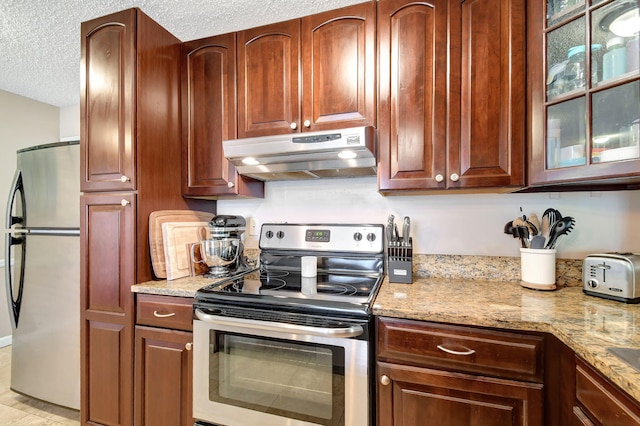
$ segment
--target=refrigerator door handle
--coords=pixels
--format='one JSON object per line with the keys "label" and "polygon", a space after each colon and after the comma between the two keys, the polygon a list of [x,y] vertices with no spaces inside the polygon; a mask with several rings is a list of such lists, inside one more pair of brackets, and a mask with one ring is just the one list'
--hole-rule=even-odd
{"label": "refrigerator door handle", "polygon": [[[5,280],[9,315],[13,329],[17,329],[23,292],[24,276],[24,259],[26,252],[26,238],[23,236],[15,236],[8,232],[5,236]],[[21,171],[17,170],[14,176],[7,205],[6,220],[6,227],[10,232],[14,231],[21,234],[27,232],[20,229],[13,230],[9,229],[16,224],[25,224],[26,210],[24,190]],[[20,264],[16,266],[19,268],[19,283],[16,297],[14,299],[14,292],[11,259],[11,246],[21,246]],[[14,203],[19,192],[20,196],[21,206],[21,216],[13,216]]]}
{"label": "refrigerator door handle", "polygon": [[[6,217],[6,228],[9,229],[16,224],[25,224],[26,212],[24,189],[21,170],[17,169],[15,173],[12,183],[7,204]],[[14,216],[13,213],[14,204],[18,191],[20,194],[21,207],[22,209],[21,216]]]}
{"label": "refrigerator door handle", "polygon": [[80,232],[78,228],[68,229],[64,228],[46,229],[31,228],[24,232],[30,235],[53,236],[79,236]]}

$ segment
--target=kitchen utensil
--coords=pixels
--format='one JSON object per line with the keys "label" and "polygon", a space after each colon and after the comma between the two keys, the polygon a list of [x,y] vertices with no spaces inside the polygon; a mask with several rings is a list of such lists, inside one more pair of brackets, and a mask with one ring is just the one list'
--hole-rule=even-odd
{"label": "kitchen utensil", "polygon": [[530,236],[529,230],[526,226],[522,225],[524,226],[519,226],[516,228],[518,233],[518,237],[520,238],[522,248],[529,248]]}
{"label": "kitchen utensil", "polygon": [[[519,238],[521,243],[521,247],[525,248],[529,247],[529,241],[530,233],[525,221],[520,217],[518,217],[511,222],[511,232],[514,238]],[[506,233],[507,226],[505,226],[505,231]]]}
{"label": "kitchen utensil", "polygon": [[540,234],[545,240],[548,238],[548,234],[550,226],[549,218],[547,215],[543,215],[540,230]]}
{"label": "kitchen utensil", "polygon": [[387,225],[385,229],[387,241],[387,243],[389,246],[393,245],[394,239],[394,224],[395,216],[391,213],[388,217]]}
{"label": "kitchen utensil", "polygon": [[536,235],[531,239],[530,246],[531,249],[544,249],[545,243],[546,243],[546,239],[544,236],[540,235]]}
{"label": "kitchen utensil", "polygon": [[200,252],[204,261],[209,268],[209,274],[214,277],[226,275],[229,271],[229,267],[236,262],[241,251],[241,242],[240,238],[231,238],[206,239],[200,242]]}
{"label": "kitchen utensil", "polygon": [[403,232],[402,236],[403,240],[403,245],[408,247],[409,243],[410,231],[410,218],[406,215],[403,220]]}
{"label": "kitchen utensil", "polygon": [[532,212],[525,222],[526,223],[531,235],[535,236],[540,234],[540,225],[539,220],[536,214]]}
{"label": "kitchen utensil", "polygon": [[191,263],[193,256],[190,252],[190,245],[201,240],[202,232],[208,226],[208,222],[165,222],[161,226],[162,230],[165,265],[166,279],[171,280],[188,276],[190,275]]}
{"label": "kitchen utensil", "polygon": [[167,278],[162,228],[162,224],[166,222],[205,222],[211,220],[213,214],[208,212],[185,210],[160,210],[149,213],[149,233],[150,253],[154,275],[158,278]]}
{"label": "kitchen utensil", "polygon": [[550,227],[556,222],[562,218],[562,215],[557,209],[549,208],[543,213],[543,219],[546,215],[548,218]]}
{"label": "kitchen utensil", "polygon": [[521,218],[517,218],[513,221],[507,222],[504,227],[504,233],[511,235],[515,238],[519,238],[521,243],[522,247],[528,247],[528,230]]}
{"label": "kitchen utensil", "polygon": [[510,221],[506,223],[504,227],[504,233],[507,234],[511,235],[515,238],[517,238],[517,236],[514,232],[513,221]]}
{"label": "kitchen utensil", "polygon": [[552,249],[556,248],[559,237],[570,232],[573,228],[575,224],[575,219],[569,216],[567,216],[555,222],[550,229],[549,234],[549,238],[545,246],[546,249]]}

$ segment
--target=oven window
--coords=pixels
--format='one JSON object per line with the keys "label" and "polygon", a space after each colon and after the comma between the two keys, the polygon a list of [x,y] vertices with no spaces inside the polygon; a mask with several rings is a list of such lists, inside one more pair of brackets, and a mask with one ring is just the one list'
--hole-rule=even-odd
{"label": "oven window", "polygon": [[210,334],[209,375],[209,400],[322,425],[344,425],[344,348],[310,343],[226,333],[212,330]]}

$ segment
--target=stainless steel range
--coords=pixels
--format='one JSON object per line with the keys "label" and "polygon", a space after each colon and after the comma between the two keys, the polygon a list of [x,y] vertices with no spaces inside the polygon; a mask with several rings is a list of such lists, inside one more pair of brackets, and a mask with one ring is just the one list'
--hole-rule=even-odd
{"label": "stainless steel range", "polygon": [[375,394],[373,380],[373,322],[370,306],[384,277],[384,229],[382,225],[338,224],[263,224],[260,237],[260,269],[201,288],[196,294],[194,329],[194,416],[201,425],[325,425],[366,426],[374,423],[373,400]]}

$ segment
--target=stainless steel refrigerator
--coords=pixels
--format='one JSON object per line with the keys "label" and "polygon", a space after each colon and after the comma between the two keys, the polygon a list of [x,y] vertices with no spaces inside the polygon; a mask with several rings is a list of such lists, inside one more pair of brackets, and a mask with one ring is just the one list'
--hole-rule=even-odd
{"label": "stainless steel refrigerator", "polygon": [[80,161],[78,142],[60,142],[23,149],[17,152],[17,168],[10,192],[6,213],[5,250],[5,276],[9,315],[13,326],[12,338],[11,388],[18,392],[59,405],[79,409],[80,401],[80,303],[79,194]]}

